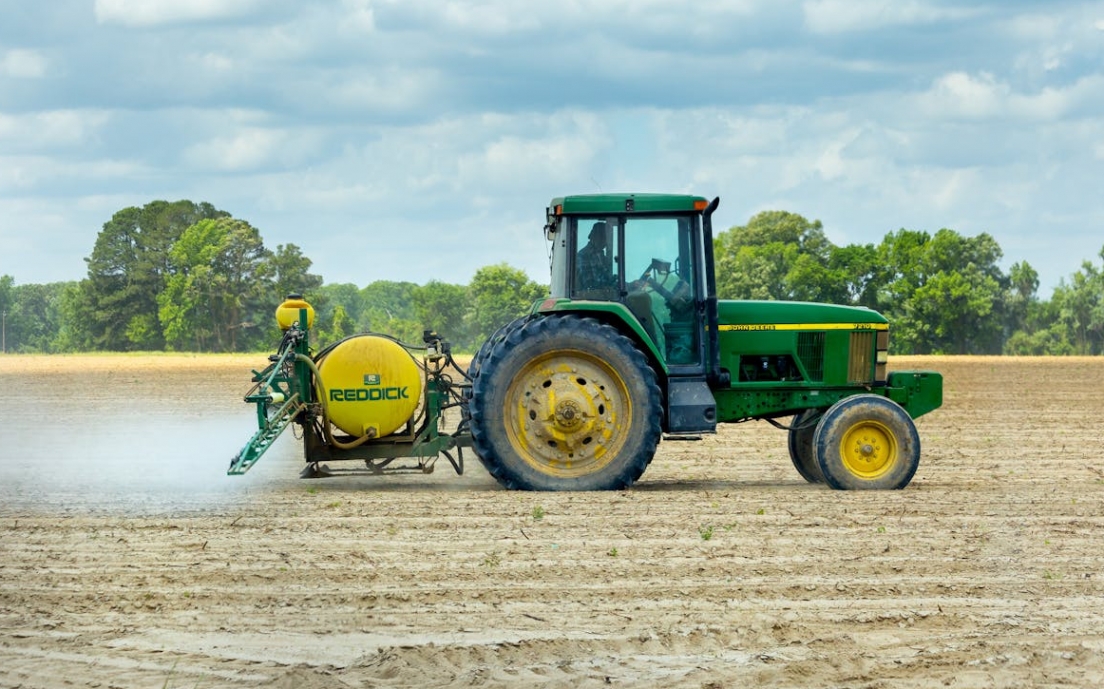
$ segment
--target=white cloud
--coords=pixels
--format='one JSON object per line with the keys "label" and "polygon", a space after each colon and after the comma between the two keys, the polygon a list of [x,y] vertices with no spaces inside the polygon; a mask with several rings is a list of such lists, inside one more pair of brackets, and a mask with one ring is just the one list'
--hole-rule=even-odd
{"label": "white cloud", "polygon": [[876,30],[891,27],[919,25],[958,20],[976,15],[980,10],[943,7],[919,0],[808,0],[802,6],[806,28],[816,34],[829,34]]}
{"label": "white cloud", "polygon": [[200,168],[231,172],[252,171],[262,169],[281,169],[301,162],[310,157],[318,148],[320,136],[309,129],[295,132],[285,129],[250,126],[242,126],[229,133],[211,138],[188,147],[184,152],[184,160],[190,165]]}
{"label": "white cloud", "polygon": [[[669,26],[673,20],[679,20],[689,33],[702,19],[752,15],[760,8],[775,5],[777,0],[725,0],[709,3],[673,3],[669,0],[561,0],[557,2],[542,1],[519,4],[513,0],[388,0],[378,4],[393,10],[400,7],[408,15],[429,23],[439,22],[481,34],[491,34],[542,28],[553,29],[553,24],[598,30],[611,27],[611,20],[616,28]],[[368,0],[346,0],[346,5],[359,6]]]}
{"label": "white cloud", "polygon": [[46,75],[48,64],[46,58],[37,51],[24,49],[12,49],[0,54],[0,75],[29,79],[40,78]]}
{"label": "white cloud", "polygon": [[938,119],[965,119],[969,120],[1008,119],[1051,121],[1062,117],[1083,104],[1104,100],[1104,76],[1089,75],[1063,87],[1048,87],[1031,94],[1015,92],[1009,83],[999,80],[991,73],[981,72],[975,76],[962,72],[952,72],[939,77],[928,91],[918,96],[918,105],[928,116]]}
{"label": "white cloud", "polygon": [[200,67],[204,70],[210,72],[228,74],[234,70],[236,63],[233,58],[225,54],[214,52],[208,52],[206,53],[193,55],[191,59]]}
{"label": "white cloud", "polygon": [[35,151],[47,149],[70,148],[88,143],[95,138],[110,118],[109,114],[103,111],[75,110],[59,110],[17,115],[6,115],[0,112],[0,140],[8,151],[15,149]]}
{"label": "white cloud", "polygon": [[147,27],[225,19],[246,15],[261,5],[260,0],[95,0],[94,12],[98,22],[104,24],[119,24],[132,27]]}
{"label": "white cloud", "polygon": [[99,181],[125,179],[144,172],[140,165],[130,161],[110,159],[83,161],[68,161],[42,155],[28,155],[26,156],[0,156],[0,192],[16,191],[29,192],[41,192],[43,187],[54,185],[68,186],[74,184],[82,184],[91,178]]}
{"label": "white cloud", "polygon": [[462,166],[466,169],[469,184],[473,190],[485,184],[514,185],[540,177],[563,183],[594,173],[594,160],[609,144],[609,136],[600,118],[592,113],[565,111],[546,117],[522,116],[514,119],[512,130],[496,135],[496,127],[490,121],[482,133],[485,138],[479,148],[466,156]]}
{"label": "white cloud", "polygon": [[936,208],[942,211],[949,211],[964,202],[973,201],[979,197],[978,192],[984,185],[976,168],[962,168],[942,171],[942,174],[934,178],[934,189],[930,196]]}
{"label": "white cloud", "polygon": [[855,127],[842,132],[832,140],[828,142],[823,152],[816,160],[815,168],[822,178],[829,181],[839,179],[847,173],[849,167],[849,163],[844,154],[846,148],[852,144],[861,135],[861,131]]}
{"label": "white cloud", "polygon": [[440,96],[444,83],[437,70],[384,68],[378,70],[362,69],[351,75],[343,74],[339,83],[333,84],[324,89],[322,96],[339,107],[356,109],[371,112],[412,112],[428,105]]}
{"label": "white cloud", "polygon": [[1049,41],[1068,33],[1068,18],[1058,14],[1023,13],[1012,17],[1004,23],[1006,32],[1013,37],[1021,41],[1034,42]]}
{"label": "white cloud", "polygon": [[345,14],[342,18],[341,25],[343,29],[351,28],[366,32],[371,32],[375,30],[375,15],[373,7],[374,0],[343,0],[342,4],[345,9]]}
{"label": "white cloud", "polygon": [[[1094,186],[1104,152],[1104,42],[1100,3],[915,0],[733,0],[676,4],[666,0],[334,0],[302,4],[282,0],[76,0],[117,30],[58,33],[81,17],[32,2],[5,27],[22,41],[0,48],[0,184],[12,197],[47,198],[33,214],[54,213],[88,233],[72,247],[80,273],[97,228],[116,209],[157,198],[206,200],[258,225],[269,243],[299,242],[327,280],[364,282],[382,277],[461,279],[474,267],[505,259],[543,279],[546,273],[539,226],[542,207],[552,195],[596,190],[683,191],[723,196],[717,224],[743,224],[756,209],[782,208],[825,220],[837,243],[875,241],[899,226],[1000,232],[1002,246],[1017,233],[1080,231],[1103,224]],[[36,282],[55,262],[26,253],[8,258]],[[0,229],[50,225],[28,215],[18,224],[0,212]],[[350,250],[371,243],[372,269]],[[433,254],[439,265],[408,258],[407,250]],[[12,78],[51,78],[49,87]],[[185,32],[162,28],[201,22]]]}
{"label": "white cloud", "polygon": [[[345,148],[340,154],[313,165],[308,172],[295,172],[272,182],[281,186],[266,196],[278,207],[297,206],[316,210],[371,207],[374,213],[388,215],[398,212],[409,215],[433,212],[432,208],[468,209],[471,199],[489,194],[515,196],[522,191],[577,188],[594,173],[594,168],[610,144],[610,134],[599,116],[579,111],[564,111],[550,114],[480,114],[451,117],[422,124],[394,125],[373,128],[362,146]],[[393,200],[413,195],[419,198],[416,208],[394,208]]]}
{"label": "white cloud", "polygon": [[445,23],[458,31],[497,34],[506,34],[511,32],[537,30],[540,25],[537,15],[532,13],[511,11],[507,8],[497,6],[492,3],[470,3],[452,0],[442,3],[431,3],[430,11],[438,12]]}
{"label": "white cloud", "polygon": [[1096,22],[1096,27],[1084,8],[1075,8],[1064,11],[1060,10],[1043,14],[1025,13],[1014,16],[995,25],[998,36],[1011,39],[1008,43],[1014,46],[1017,52],[1013,63],[1017,72],[1037,81],[1046,81],[1049,73],[1064,69],[1076,69],[1080,63],[1096,63],[1104,53],[1099,31],[1104,22]]}
{"label": "white cloud", "polygon": [[992,74],[984,73],[975,76],[962,72],[953,72],[940,77],[922,98],[930,115],[937,117],[963,117],[973,119],[999,117],[1006,111],[1011,92],[1008,84],[998,82]]}

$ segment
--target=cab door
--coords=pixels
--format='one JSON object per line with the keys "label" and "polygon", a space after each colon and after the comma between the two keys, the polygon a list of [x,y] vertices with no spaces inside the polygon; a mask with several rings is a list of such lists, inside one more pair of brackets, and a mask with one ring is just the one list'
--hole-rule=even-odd
{"label": "cab door", "polygon": [[700,370],[703,362],[701,315],[703,311],[704,293],[700,270],[700,230],[695,216],[627,216],[623,223],[625,284],[621,299],[637,318],[663,355],[669,368]]}

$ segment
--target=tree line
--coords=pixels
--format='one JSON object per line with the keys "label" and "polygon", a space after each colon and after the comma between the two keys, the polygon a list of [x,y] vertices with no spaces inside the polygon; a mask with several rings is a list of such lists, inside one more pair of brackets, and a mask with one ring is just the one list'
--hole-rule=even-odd
{"label": "tree line", "polygon": [[[1104,270],[1087,260],[1068,280],[1062,279],[1049,300],[1038,298],[1039,276],[1026,260],[1014,263],[1006,275],[998,264],[1004,255],[995,239],[987,233],[968,238],[950,229],[929,232],[902,229],[887,234],[879,244],[836,246],[827,239],[821,223],[784,211],[770,211],[756,214],[748,223],[718,234],[715,245],[719,297],[733,299],[774,299],[828,302],[869,307],[882,313],[891,322],[891,352],[901,354],[1095,355],[1104,353]],[[1097,256],[1104,260],[1104,248]]]}
{"label": "tree line", "polygon": [[207,203],[157,201],[118,211],[104,224],[86,261],[88,275],[81,281],[16,285],[10,275],[0,276],[0,309],[3,313],[4,352],[149,351],[238,352],[268,350],[280,335],[273,313],[286,294],[303,294],[316,309],[315,339],[320,346],[347,335],[368,330],[387,333],[411,343],[421,343],[423,329],[436,329],[450,339],[460,351],[472,351],[503,322],[510,321],[547,293],[547,287],[530,280],[524,272],[504,264],[482,267],[467,286],[433,281],[421,286],[410,282],[375,281],[363,288],[350,284],[325,284],[322,277],[310,272],[312,262],[294,243],[267,249],[256,227]]}
{"label": "tree line", "polygon": [[[445,334],[458,351],[474,351],[498,326],[527,311],[548,289],[505,263],[479,269],[468,285],[377,281],[363,287],[347,283],[328,284],[311,270],[312,262],[294,243],[267,249],[257,228],[206,203],[156,201],[118,211],[101,229],[89,256],[87,276],[80,281],[16,285],[10,275],[0,276],[3,352],[150,351],[240,352],[269,350],[279,335],[272,313],[286,294],[301,293],[317,308],[315,335],[319,346],[363,330],[387,333],[411,343],[419,343],[425,328]],[[880,311],[892,322],[891,352],[917,354],[1104,354],[1104,270],[1089,261],[1056,288],[1049,301],[1038,298],[1038,273],[1025,261],[1015,263],[1006,274],[998,265],[1004,254],[988,233],[966,238],[950,228],[930,233],[903,229],[887,234],[880,244],[837,246],[827,239],[821,223],[784,211],[768,211],[717,235],[715,245],[718,296],[723,299],[799,300],[864,306]]]}

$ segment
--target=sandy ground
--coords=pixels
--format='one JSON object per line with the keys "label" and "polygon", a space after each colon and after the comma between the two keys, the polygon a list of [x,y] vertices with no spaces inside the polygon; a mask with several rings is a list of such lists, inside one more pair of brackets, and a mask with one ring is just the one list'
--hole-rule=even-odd
{"label": "sandy ground", "polygon": [[[760,423],[730,427],[700,442],[665,442],[640,483],[630,491],[598,494],[534,494],[502,491],[473,461],[459,478],[442,462],[436,474],[299,481],[298,448],[288,436],[246,477],[222,477],[225,464],[252,431],[251,415],[240,399],[252,360],[81,359],[0,357],[0,411],[7,419],[0,442],[0,625],[0,687],[638,687],[1104,687],[1104,359],[894,359],[892,367],[940,369],[946,378],[946,406],[919,421],[924,460],[911,486],[897,493],[842,493],[803,483],[789,463],[784,434]],[[119,419],[120,435],[62,444],[49,428],[120,408],[132,424],[156,425],[162,441],[141,454],[119,450],[130,474],[112,474],[105,448],[141,431]],[[180,474],[154,471],[151,458],[211,457]],[[65,471],[37,473],[16,460],[60,461]],[[159,416],[167,389],[184,400]],[[86,392],[55,392],[76,376]],[[79,452],[90,453],[87,467],[69,460]]]}

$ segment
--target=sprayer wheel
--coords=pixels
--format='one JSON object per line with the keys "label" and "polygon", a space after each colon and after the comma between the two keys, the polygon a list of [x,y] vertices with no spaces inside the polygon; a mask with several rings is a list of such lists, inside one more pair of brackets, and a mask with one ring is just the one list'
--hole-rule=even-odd
{"label": "sprayer wheel", "polygon": [[819,484],[824,483],[824,477],[819,466],[814,449],[813,441],[817,424],[809,422],[822,412],[816,409],[807,409],[794,416],[790,423],[791,428],[788,432],[788,448],[791,461],[798,472],[808,483]]}
{"label": "sprayer wheel", "polygon": [[473,443],[477,454],[492,475],[506,487],[533,490],[608,490],[628,487],[640,477],[654,455],[660,437],[661,401],[655,374],[635,345],[617,330],[594,319],[570,315],[536,318],[513,330],[490,349],[475,380],[470,405]]}
{"label": "sprayer wheel", "polygon": [[874,394],[860,394],[841,400],[827,410],[818,425],[813,441],[818,463],[827,484],[832,488],[850,490],[887,490],[904,488],[911,480],[918,468],[920,456],[920,440],[912,419],[904,409],[890,399]]}

